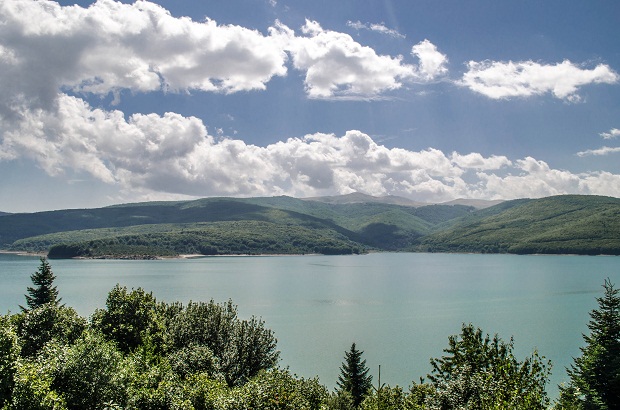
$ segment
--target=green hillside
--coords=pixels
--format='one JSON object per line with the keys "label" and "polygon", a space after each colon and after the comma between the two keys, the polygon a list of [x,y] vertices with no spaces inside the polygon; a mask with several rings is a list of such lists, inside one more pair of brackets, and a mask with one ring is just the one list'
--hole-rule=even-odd
{"label": "green hillside", "polygon": [[302,200],[284,196],[264,198],[209,198],[192,201],[156,202],[120,205],[96,209],[70,210],[4,215],[0,224],[0,248],[9,250],[45,252],[52,250],[51,257],[143,257],[185,254],[232,254],[357,253],[372,250],[450,252],[620,254],[620,199],[607,197],[567,195],[533,200],[527,199],[508,201],[483,209],[462,205],[431,205],[416,207],[374,201],[370,202],[322,201]]}
{"label": "green hillside", "polygon": [[[430,232],[437,222],[455,218],[471,212],[473,208],[462,206],[437,206],[418,208],[378,203],[333,204],[304,200],[284,197],[239,199],[233,198],[209,198],[193,201],[143,203],[120,205],[96,209],[66,210],[4,216],[0,229],[0,242],[2,249],[43,252],[57,245],[71,245],[71,251],[61,247],[55,249],[56,255],[65,255],[97,257],[108,255],[151,255],[164,256],[182,253],[205,253],[211,237],[224,238],[214,246],[217,254],[258,253],[333,253],[356,253],[366,249],[393,250],[406,249]],[[251,242],[253,246],[237,248],[232,245],[233,240],[243,242],[242,235],[250,238],[260,236],[262,230],[267,230],[272,236],[268,239]],[[233,228],[224,222],[247,222],[242,228]]]}
{"label": "green hillside", "polygon": [[436,252],[481,252],[530,254],[534,253],[553,254],[620,254],[620,199],[611,197],[567,195],[533,200],[523,200],[509,201],[484,210],[478,211],[447,228],[425,237],[417,250]]}
{"label": "green hillside", "polygon": [[[331,230],[325,229],[310,229],[297,226],[289,226],[267,222],[251,221],[237,221],[233,222],[218,222],[194,225],[190,227],[173,227],[166,231],[157,231],[157,226],[144,227],[144,233],[136,234],[137,229],[125,230],[130,233],[108,236],[102,235],[97,239],[84,240],[75,242],[65,242],[51,246],[48,257],[53,258],[67,258],[76,257],[105,258],[131,257],[142,258],[150,256],[173,256],[181,254],[222,255],[283,254],[307,254],[311,253],[330,254],[345,254],[360,253],[364,251],[364,247]],[[102,233],[95,229],[92,236]],[[154,228],[150,233],[148,228]]]}

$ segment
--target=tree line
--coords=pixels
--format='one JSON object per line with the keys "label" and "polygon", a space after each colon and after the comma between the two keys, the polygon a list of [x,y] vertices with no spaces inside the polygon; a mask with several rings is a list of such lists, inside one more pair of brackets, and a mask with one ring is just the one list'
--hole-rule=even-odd
{"label": "tree line", "polygon": [[162,303],[141,288],[130,290],[117,284],[108,294],[104,308],[96,310],[90,318],[83,318],[72,308],[64,305],[54,284],[55,276],[48,261],[43,257],[38,270],[31,277],[33,286],[27,288],[26,303],[19,313],[0,316],[0,409],[211,409],[215,410],[254,409],[364,410],[393,409],[397,410],[504,409],[608,410],[620,408],[620,294],[609,279],[603,283],[603,296],[597,298],[598,308],[590,313],[589,334],[584,336],[585,345],[568,371],[570,382],[560,387],[560,397],[551,404],[545,390],[552,364],[536,352],[521,361],[513,355],[514,341],[488,335],[471,324],[463,324],[460,334],[449,337],[443,356],[431,359],[431,374],[405,389],[374,382],[361,352],[354,342],[344,356],[336,389],[331,392],[316,378],[301,378],[278,366],[279,354],[274,333],[259,318],[240,319],[233,301],[217,302]]}

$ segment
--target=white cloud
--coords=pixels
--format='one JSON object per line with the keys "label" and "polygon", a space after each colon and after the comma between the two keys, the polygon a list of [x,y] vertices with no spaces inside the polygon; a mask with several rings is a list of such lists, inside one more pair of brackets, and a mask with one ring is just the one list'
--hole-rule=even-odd
{"label": "white cloud", "polygon": [[594,149],[578,152],[577,155],[581,157],[586,156],[601,156],[620,152],[620,147],[609,147],[605,146],[598,149]]}
{"label": "white cloud", "polygon": [[287,56],[278,41],[253,30],[233,25],[219,25],[212,20],[197,22],[185,17],[176,18],[159,5],[145,1],[128,4],[106,0],[100,0],[86,8],[75,6],[62,7],[53,1],[0,1],[0,72],[0,82],[3,92],[0,102],[5,111],[14,111],[13,106],[24,101],[48,108],[52,106],[61,86],[74,91],[104,95],[121,89],[142,92],[164,89],[171,91],[197,90],[229,93],[266,88],[265,84],[274,76],[285,76]]}
{"label": "white cloud", "polygon": [[418,57],[420,61],[417,71],[418,76],[425,81],[431,81],[439,77],[447,74],[448,70],[446,66],[448,60],[446,56],[438,51],[437,47],[428,40],[426,38],[425,40],[412,47],[412,55]]}
{"label": "white cloud", "polygon": [[493,199],[543,196],[568,193],[616,195],[620,188],[620,176],[608,173],[588,173],[578,174],[552,168],[545,162],[530,157],[510,161],[505,155],[485,157],[478,153],[461,154],[454,152],[448,156],[436,149],[412,151],[380,145],[365,133],[353,130],[339,136],[317,133],[261,147],[230,138],[214,138],[200,119],[172,113],[143,115],[135,114],[126,119],[121,111],[109,111],[93,108],[79,98],[59,95],[57,112],[35,109],[26,111],[18,125],[8,126],[3,123],[0,144],[0,161],[27,158],[51,175],[59,175],[69,170],[88,173],[98,180],[121,187],[127,192],[140,196],[125,200],[161,197],[188,196],[199,197],[215,195],[245,196],[292,195],[297,197],[339,194],[360,191],[375,195],[402,195],[425,201],[445,201],[461,197]]}
{"label": "white cloud", "polygon": [[402,63],[402,56],[393,57],[377,54],[374,49],[359,44],[348,34],[323,29],[318,22],[307,20],[302,29],[303,36],[296,36],[293,31],[279,22],[271,30],[272,35],[278,34],[284,43],[287,51],[291,54],[294,68],[306,72],[305,85],[309,98],[358,97],[362,98],[373,97],[384,92],[400,88],[404,80],[414,75],[415,67]]}
{"label": "white cloud", "polygon": [[493,99],[501,99],[513,97],[526,97],[551,93],[557,98],[577,102],[580,98],[577,92],[580,87],[590,84],[603,83],[612,84],[618,82],[620,77],[608,65],[600,64],[592,69],[585,69],[567,60],[561,63],[550,65],[544,65],[532,61],[512,62],[503,62],[489,61],[479,62],[471,61],[467,64],[468,69],[459,84]]}
{"label": "white cloud", "polygon": [[453,152],[450,158],[453,163],[464,169],[487,170],[497,170],[512,165],[512,162],[505,156],[493,156],[486,158],[478,153],[471,153],[466,155],[462,155],[456,152]]}
{"label": "white cloud", "polygon": [[[374,49],[360,44],[347,34],[323,29],[318,22],[307,20],[301,30],[304,36],[296,36],[293,30],[278,22],[270,29],[272,36],[279,36],[285,48],[290,54],[295,68],[306,72],[305,83],[307,93],[310,98],[333,99],[361,99],[376,98],[387,92],[401,88],[405,83],[414,81],[428,82],[447,73],[446,67],[447,59],[430,41],[426,40],[412,47],[412,55],[420,60],[419,65],[405,63],[402,56],[378,55]],[[360,27],[358,23],[349,23],[353,27]]]}
{"label": "white cloud", "polygon": [[602,133],[599,135],[604,139],[614,139],[620,137],[620,129],[614,128],[609,131],[610,132]]}
{"label": "white cloud", "polygon": [[396,38],[405,38],[405,35],[401,34],[396,30],[388,28],[384,23],[368,23],[364,24],[359,21],[354,22],[352,21],[348,21],[347,26],[351,27],[357,30],[366,30],[373,31],[390,36]]}
{"label": "white cloud", "polygon": [[516,175],[499,176],[494,174],[478,173],[481,188],[478,193],[482,198],[499,199],[533,198],[565,194],[589,194],[615,196],[620,188],[620,175],[603,172],[597,172],[574,174],[565,170],[551,169],[548,164],[530,157],[516,161]]}

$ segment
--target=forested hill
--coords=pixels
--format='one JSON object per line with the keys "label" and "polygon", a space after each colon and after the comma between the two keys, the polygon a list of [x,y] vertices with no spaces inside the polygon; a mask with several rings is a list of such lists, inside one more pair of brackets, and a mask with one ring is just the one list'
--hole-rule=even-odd
{"label": "forested hill", "polygon": [[193,201],[137,203],[94,209],[82,209],[8,215],[2,218],[0,226],[0,247],[12,250],[43,251],[53,248],[52,256],[78,256],[97,257],[101,256],[154,255],[161,256],[188,253],[212,254],[345,253],[359,253],[369,249],[390,250],[406,249],[433,230],[435,225],[471,213],[475,208],[466,206],[431,205],[418,208],[382,203],[357,203],[333,204],[283,197],[239,199],[235,198],[209,198]]}
{"label": "forested hill", "polygon": [[476,212],[450,224],[441,230],[424,238],[417,250],[440,252],[479,252],[533,254],[605,254],[620,255],[620,199],[611,197],[567,195],[533,200],[519,200],[505,202],[499,205]]}
{"label": "forested hill", "polygon": [[464,205],[401,205],[401,200],[388,197],[387,203],[375,197],[365,203],[363,194],[341,198],[331,197],[327,200],[303,200],[285,196],[262,198],[209,198],[193,201],[137,203],[100,208],[3,215],[0,224],[0,249],[35,251],[50,251],[50,257],[144,257],[186,254],[297,254],[308,253],[341,254],[366,252],[370,250],[393,251],[540,253],[620,254],[620,199],[595,196],[566,196],[508,201],[482,209]]}

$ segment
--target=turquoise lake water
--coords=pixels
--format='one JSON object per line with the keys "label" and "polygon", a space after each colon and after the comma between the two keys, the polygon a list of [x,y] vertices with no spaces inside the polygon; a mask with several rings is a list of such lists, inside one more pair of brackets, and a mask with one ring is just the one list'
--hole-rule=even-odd
{"label": "turquoise lake water", "polygon": [[[225,301],[230,298],[238,305],[241,317],[261,316],[277,336],[282,366],[305,378],[319,375],[322,384],[334,387],[345,352],[354,341],[362,351],[375,378],[380,364],[382,382],[406,387],[430,371],[429,358],[442,356],[449,335],[460,333],[461,323],[472,323],[490,334],[498,333],[505,341],[514,336],[516,354],[520,360],[536,349],[553,362],[552,380],[548,390],[551,397],[557,396],[557,384],[566,380],[565,369],[579,353],[591,309],[598,307],[595,298],[602,295],[602,283],[607,276],[620,287],[620,257],[483,255],[460,254],[377,253],[368,255],[346,256],[209,257],[183,260],[129,261],[101,260],[51,260],[62,302],[86,316],[104,305],[107,293],[117,283],[129,288],[142,287],[164,301]],[[2,254],[0,258],[0,312],[18,312],[33,273],[39,266],[38,258]]]}

